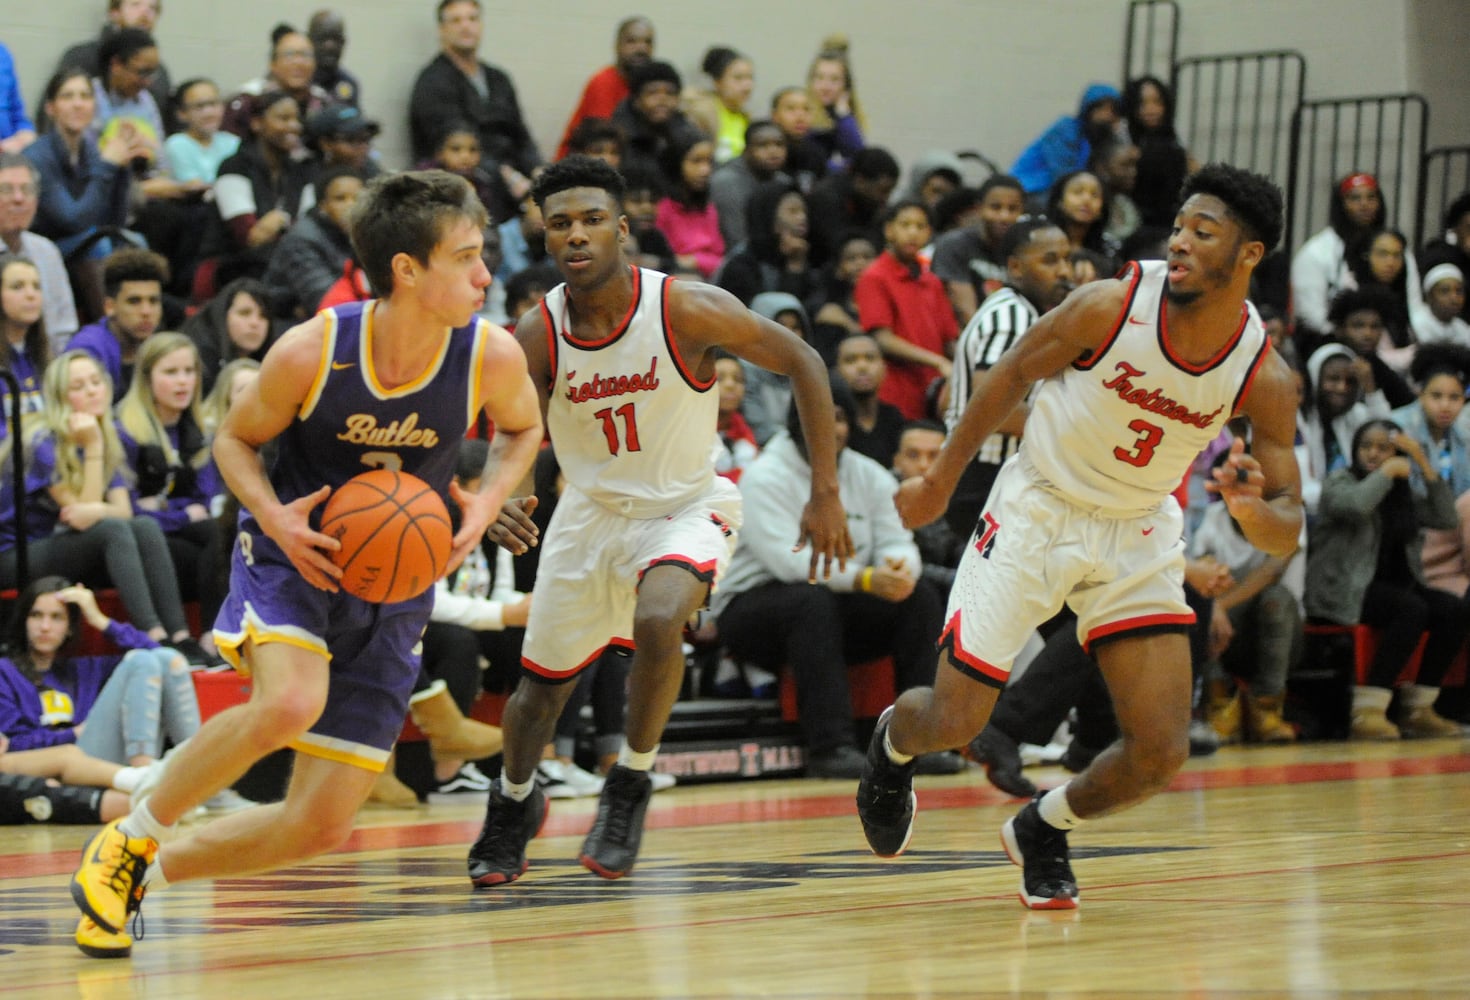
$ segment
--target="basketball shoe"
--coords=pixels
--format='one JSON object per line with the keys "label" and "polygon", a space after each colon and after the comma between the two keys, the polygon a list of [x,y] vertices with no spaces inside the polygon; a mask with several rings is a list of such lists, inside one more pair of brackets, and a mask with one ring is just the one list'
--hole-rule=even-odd
{"label": "basketball shoe", "polygon": [[1001,835],[1003,846],[1010,860],[1023,869],[1022,887],[1018,895],[1023,905],[1031,909],[1076,909],[1081,898],[1070,864],[1066,831],[1059,830],[1044,821],[1039,812],[1040,793],[1021,810],[1003,825]]}
{"label": "basketball shoe", "polygon": [[139,908],[143,894],[142,877],[158,851],[158,842],[147,837],[132,838],[119,829],[120,820],[114,820],[102,828],[85,847],[82,864],[72,878],[71,893],[76,905],[101,928],[112,933],[121,932],[129,914]]}
{"label": "basketball shoe", "polygon": [[84,954],[94,958],[127,958],[131,953],[133,938],[124,932],[108,932],[88,916],[84,915],[80,917],[75,934],[75,940],[78,947]]}
{"label": "basketball shoe", "polygon": [[540,788],[534,788],[526,800],[518,802],[506,796],[497,780],[490,790],[486,816],[480,836],[471,847],[468,857],[469,876],[475,885],[487,887],[515,881],[529,868],[525,845],[539,832],[547,814],[547,800]]}
{"label": "basketball shoe", "polygon": [[583,844],[579,860],[584,867],[607,879],[616,879],[626,874],[633,866],[640,846],[645,814],[653,791],[653,784],[649,774],[618,764],[609,769],[599,801],[597,815],[592,828]]}
{"label": "basketball shoe", "polygon": [[916,797],[912,787],[917,758],[902,765],[894,763],[888,756],[884,744],[894,709],[891,705],[881,715],[869,745],[864,772],[860,780],[856,797],[857,809],[867,841],[873,853],[881,857],[896,857],[903,853],[911,839],[916,809]]}

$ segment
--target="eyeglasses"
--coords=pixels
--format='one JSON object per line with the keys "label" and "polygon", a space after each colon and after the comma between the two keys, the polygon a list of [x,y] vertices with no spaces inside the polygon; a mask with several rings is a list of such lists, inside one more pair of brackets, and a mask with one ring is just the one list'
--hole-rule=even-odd
{"label": "eyeglasses", "polygon": [[33,181],[19,184],[0,183],[0,198],[9,198],[19,195],[23,197],[34,197],[38,192],[38,187]]}

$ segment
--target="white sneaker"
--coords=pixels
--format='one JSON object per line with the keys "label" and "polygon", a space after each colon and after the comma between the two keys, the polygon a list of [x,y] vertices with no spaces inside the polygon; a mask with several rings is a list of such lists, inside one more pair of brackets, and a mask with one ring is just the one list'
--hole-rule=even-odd
{"label": "white sneaker", "polygon": [[491,779],[480,771],[474,762],[466,762],[452,777],[438,784],[435,789],[435,794],[479,793],[491,791],[492,783]]}
{"label": "white sneaker", "polygon": [[209,799],[204,803],[204,807],[210,815],[223,815],[240,811],[255,806],[257,803],[242,796],[230,788],[226,788]]}
{"label": "white sneaker", "polygon": [[603,784],[603,779],[584,770],[576,765],[553,758],[542,760],[538,766],[538,782],[548,799],[567,799],[600,795]]}
{"label": "white sneaker", "polygon": [[676,778],[672,775],[650,770],[649,775],[652,786],[652,791],[656,793],[674,787],[676,783]]}

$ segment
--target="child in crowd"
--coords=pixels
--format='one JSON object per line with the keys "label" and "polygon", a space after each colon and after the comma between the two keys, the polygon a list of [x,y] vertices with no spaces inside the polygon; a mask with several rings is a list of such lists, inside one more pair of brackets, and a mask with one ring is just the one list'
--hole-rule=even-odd
{"label": "child in crowd", "polygon": [[224,103],[217,87],[210,79],[194,78],[181,83],[174,94],[175,110],[183,129],[167,137],[164,147],[169,174],[178,182],[197,181],[212,185],[217,177],[220,165],[239,150],[239,136],[220,130],[224,112]]}
{"label": "child in crowd", "polygon": [[568,138],[568,155],[587,155],[604,161],[615,169],[620,169],[622,164],[625,142],[622,130],[606,118],[586,118],[573,129]]}
{"label": "child in crowd", "polygon": [[623,170],[626,187],[623,209],[629,223],[629,241],[625,248],[625,255],[635,265],[671,273],[676,266],[674,251],[656,223],[658,203],[663,196],[664,184],[658,171],[634,165]]}
{"label": "child in crowd", "polygon": [[1470,324],[1460,316],[1465,304],[1465,288],[1463,272],[1454,263],[1441,263],[1432,267],[1426,272],[1423,283],[1424,302],[1413,307],[1411,311],[1414,332],[1420,344],[1447,341],[1470,348]]}
{"label": "child in crowd", "polygon": [[741,472],[759,453],[759,448],[752,430],[741,412],[746,386],[745,370],[737,357],[722,353],[716,357],[715,366],[716,382],[719,395],[717,428],[722,448],[716,459],[716,472],[738,483]]}
{"label": "child in crowd", "polygon": [[878,256],[878,249],[865,233],[852,233],[840,239],[834,259],[826,266],[824,288],[808,306],[814,310],[813,343],[829,367],[835,363],[837,345],[849,334],[863,332],[854,295],[857,279]]}
{"label": "child in crowd", "polygon": [[420,168],[439,168],[465,178],[469,182],[495,222],[505,221],[515,213],[515,205],[503,183],[482,167],[482,152],[478,131],[469,123],[459,122],[447,126],[442,134],[432,159],[428,162],[420,164]]}
{"label": "child in crowd", "polygon": [[772,99],[771,118],[786,136],[788,149],[785,169],[805,195],[811,192],[812,185],[827,174],[827,157],[823,147],[811,138],[812,116],[811,100],[806,90],[800,87],[786,87],[777,91]]}
{"label": "child in crowd", "polygon": [[676,264],[680,270],[696,272],[706,280],[711,277],[724,255],[725,250],[716,208],[709,195],[709,182],[713,169],[713,143],[706,134],[693,133],[670,143],[661,156],[661,164],[667,184],[667,195],[657,203],[656,224],[674,250]]}

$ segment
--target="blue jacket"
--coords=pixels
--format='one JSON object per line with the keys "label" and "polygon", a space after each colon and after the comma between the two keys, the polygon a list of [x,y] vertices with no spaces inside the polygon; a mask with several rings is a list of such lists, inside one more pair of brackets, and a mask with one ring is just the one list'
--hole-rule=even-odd
{"label": "blue jacket", "polygon": [[1086,167],[1090,154],[1090,144],[1085,135],[1084,126],[1088,112],[1096,105],[1109,99],[1121,105],[1121,96],[1117,88],[1104,84],[1092,84],[1083,93],[1077,115],[1060,118],[1020,154],[1010,171],[1021,183],[1027,193],[1044,193],[1063,175]]}

